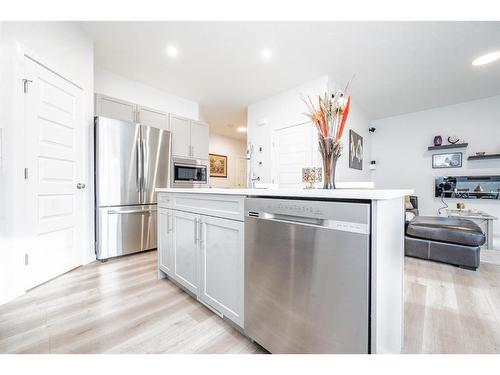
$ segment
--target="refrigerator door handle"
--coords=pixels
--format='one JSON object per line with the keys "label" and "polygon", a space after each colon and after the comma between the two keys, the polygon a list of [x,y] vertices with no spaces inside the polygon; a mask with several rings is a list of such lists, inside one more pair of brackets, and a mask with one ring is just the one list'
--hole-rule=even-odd
{"label": "refrigerator door handle", "polygon": [[149,171],[149,154],[145,140],[141,136],[142,162],[142,184],[141,189],[143,196],[142,200],[144,204],[144,199],[145,193],[146,195],[145,189],[147,182],[147,175]]}
{"label": "refrigerator door handle", "polygon": [[136,150],[137,154],[136,163],[136,180],[137,190],[140,196],[138,201],[142,201],[141,197],[142,187],[141,179],[142,179],[143,170],[141,146],[140,138],[138,138],[136,144]]}

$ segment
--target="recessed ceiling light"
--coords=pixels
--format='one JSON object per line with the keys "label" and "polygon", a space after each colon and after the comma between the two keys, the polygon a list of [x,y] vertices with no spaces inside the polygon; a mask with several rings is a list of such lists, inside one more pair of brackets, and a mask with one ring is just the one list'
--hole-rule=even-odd
{"label": "recessed ceiling light", "polygon": [[500,59],[500,51],[496,51],[481,56],[475,59],[472,63],[472,65],[476,66],[483,65],[490,63],[499,59]]}
{"label": "recessed ceiling light", "polygon": [[238,127],[237,130],[238,132],[242,132],[242,133],[247,131],[247,128],[245,127]]}
{"label": "recessed ceiling light", "polygon": [[166,51],[167,55],[172,58],[174,58],[178,57],[179,53],[179,50],[174,46],[167,46]]}
{"label": "recessed ceiling light", "polygon": [[265,48],[260,51],[260,56],[263,61],[267,61],[271,59],[273,55],[273,54],[272,50],[268,48]]}

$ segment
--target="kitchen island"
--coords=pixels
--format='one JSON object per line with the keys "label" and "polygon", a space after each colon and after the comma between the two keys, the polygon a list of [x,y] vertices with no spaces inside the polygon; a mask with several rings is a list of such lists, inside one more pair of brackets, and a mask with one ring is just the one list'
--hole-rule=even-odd
{"label": "kitchen island", "polygon": [[403,325],[404,197],[412,190],[360,190],[222,189],[194,189],[166,188],[158,190],[158,265],[160,277],[167,277],[221,317],[231,322],[244,333],[273,353],[399,353],[403,347]]}

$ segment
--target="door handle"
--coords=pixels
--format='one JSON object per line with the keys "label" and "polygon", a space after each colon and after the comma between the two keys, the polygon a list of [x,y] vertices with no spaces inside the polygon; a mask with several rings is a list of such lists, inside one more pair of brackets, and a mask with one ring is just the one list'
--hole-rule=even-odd
{"label": "door handle", "polygon": [[83,189],[87,186],[83,183],[77,183],[76,187],[78,188],[76,189]]}

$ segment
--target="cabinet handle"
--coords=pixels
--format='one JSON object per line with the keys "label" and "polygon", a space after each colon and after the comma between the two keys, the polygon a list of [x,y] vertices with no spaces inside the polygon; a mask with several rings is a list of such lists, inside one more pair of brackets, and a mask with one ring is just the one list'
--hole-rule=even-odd
{"label": "cabinet handle", "polygon": [[204,242],[203,237],[203,221],[201,217],[199,220],[199,237],[198,239],[200,243],[203,243]]}
{"label": "cabinet handle", "polygon": [[194,243],[196,244],[198,240],[198,218],[195,218],[194,221]]}

